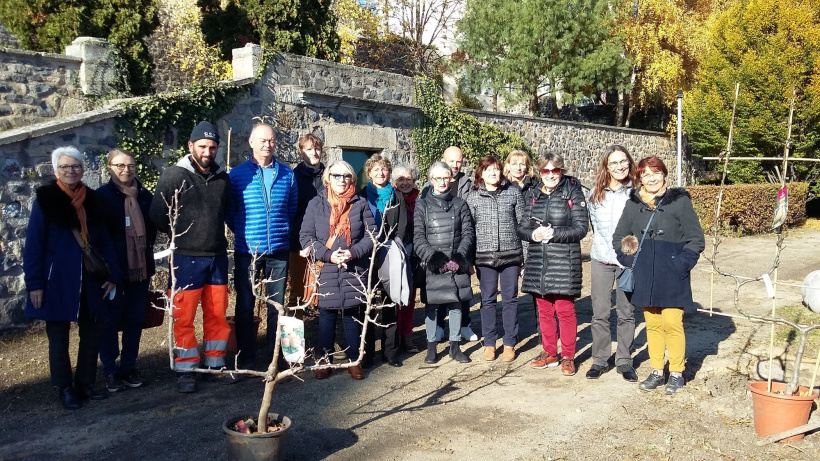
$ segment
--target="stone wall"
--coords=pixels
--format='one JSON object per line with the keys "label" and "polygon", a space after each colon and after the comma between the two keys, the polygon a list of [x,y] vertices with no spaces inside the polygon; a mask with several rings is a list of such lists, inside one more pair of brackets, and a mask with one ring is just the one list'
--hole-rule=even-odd
{"label": "stone wall", "polygon": [[[247,159],[249,151],[248,140],[253,125],[261,121],[275,126],[277,133],[276,155],[281,161],[292,164],[300,162],[296,145],[301,134],[313,133],[324,140],[327,159],[341,158],[342,150],[346,148],[380,152],[395,162],[410,162],[412,157],[411,132],[413,115],[419,111],[413,104],[413,79],[404,76],[288,54],[280,53],[268,66],[262,78],[254,84],[248,95],[237,103],[233,111],[221,119],[219,128],[224,134],[230,127],[232,135],[231,150],[232,165]],[[256,45],[234,51],[234,80],[255,75],[261,60],[261,49]]]}
{"label": "stone wall", "polygon": [[[579,178],[584,185],[591,187],[600,156],[609,145],[616,144],[626,147],[637,160],[654,154],[662,159],[670,172],[670,183],[676,183],[677,147],[676,140],[664,133],[575,122],[571,122],[518,115],[510,115],[469,110],[463,112],[472,115],[482,122],[497,126],[503,131],[521,136],[538,155],[550,150],[564,156],[568,173]],[[683,185],[694,184],[695,167],[690,156],[685,154],[682,171]],[[684,154],[688,149],[684,145]]]}
{"label": "stone wall", "polygon": [[[239,85],[251,85],[248,94],[237,102],[232,111],[215,122],[224,140],[231,134],[230,151],[232,165],[245,161],[250,150],[247,141],[254,124],[263,121],[275,127],[277,133],[276,154],[279,161],[294,164],[299,161],[296,145],[300,135],[311,132],[325,140],[326,159],[341,158],[343,150],[379,152],[396,162],[415,163],[411,135],[413,116],[418,113],[413,97],[413,80],[408,77],[287,54],[278,54],[257,82],[262,53],[257,45],[234,50],[234,82]],[[58,146],[73,145],[85,153],[87,168],[83,181],[96,188],[104,178],[102,155],[115,146],[115,120],[121,109],[115,107],[91,111],[11,130],[0,132],[0,244],[0,329],[27,324],[22,315],[26,295],[22,270],[22,253],[27,223],[35,189],[53,178],[49,152]],[[554,149],[566,154],[569,170],[590,185],[598,156],[608,144],[622,143],[637,157],[653,154],[663,157],[672,172],[675,168],[675,142],[664,134],[586,124],[472,111],[465,111],[508,132],[520,135],[538,152]],[[165,139],[168,148],[188,138],[186,132]],[[222,143],[216,159],[223,164],[229,151],[227,142]],[[692,174],[687,162],[687,176]]]}
{"label": "stone wall", "polygon": [[8,31],[3,24],[0,24],[0,47],[16,48],[20,48],[19,42],[16,36]]}
{"label": "stone wall", "polygon": [[0,114],[0,130],[6,130],[54,118],[78,113],[83,110],[82,99],[82,92],[78,84],[78,76],[82,59],[57,54],[36,52],[7,48],[0,48],[0,55]]}

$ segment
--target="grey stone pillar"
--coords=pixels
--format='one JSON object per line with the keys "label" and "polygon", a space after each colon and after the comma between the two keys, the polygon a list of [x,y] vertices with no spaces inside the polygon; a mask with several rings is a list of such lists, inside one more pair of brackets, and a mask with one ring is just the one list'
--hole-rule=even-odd
{"label": "grey stone pillar", "polygon": [[262,47],[256,44],[248,43],[245,47],[232,50],[232,59],[233,79],[234,81],[247,79],[256,77],[260,69],[262,58]]}
{"label": "grey stone pillar", "polygon": [[117,70],[114,65],[114,46],[106,40],[92,37],[79,37],[66,47],[65,54],[83,59],[80,69],[79,76],[80,87],[85,95],[103,95],[113,93],[112,82],[115,81]]}

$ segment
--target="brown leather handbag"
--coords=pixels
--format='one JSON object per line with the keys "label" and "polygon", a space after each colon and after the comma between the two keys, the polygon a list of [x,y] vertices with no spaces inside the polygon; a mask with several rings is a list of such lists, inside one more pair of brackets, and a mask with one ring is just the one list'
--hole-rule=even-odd
{"label": "brown leather handbag", "polygon": [[75,229],[72,231],[81,249],[83,258],[83,266],[86,272],[93,278],[100,281],[107,281],[111,274],[109,266],[100,252],[89,244],[85,244],[79,231]]}
{"label": "brown leather handbag", "polygon": [[[321,273],[324,262],[314,260],[312,252],[308,257],[308,262],[303,279],[304,287],[302,301],[311,300],[309,305],[314,306],[318,306],[319,297],[317,292],[318,286],[317,279],[317,275]],[[326,244],[327,248],[330,249],[336,237],[335,235],[329,238]],[[315,266],[315,270],[311,270],[311,265]],[[313,296],[315,292],[317,296]]]}

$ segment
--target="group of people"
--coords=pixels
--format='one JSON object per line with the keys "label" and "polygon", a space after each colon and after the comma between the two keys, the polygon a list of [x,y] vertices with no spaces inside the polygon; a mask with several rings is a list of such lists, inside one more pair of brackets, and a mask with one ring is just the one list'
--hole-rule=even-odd
{"label": "group of people", "polygon": [[[664,385],[668,395],[682,387],[685,356],[683,310],[693,305],[689,275],[704,247],[704,237],[686,190],[666,187],[667,169],[658,157],[647,157],[636,163],[625,147],[613,145],[603,153],[592,189],[586,195],[579,180],[566,174],[565,158],[556,153],[544,153],[533,165],[527,152],[513,151],[503,160],[492,156],[481,158],[471,175],[466,172],[462,150],[452,145],[429,169],[426,183],[420,188],[417,170],[409,165],[394,166],[386,156],[372,154],[362,169],[370,182],[357,192],[358,174],[345,160],[322,161],[323,140],[310,133],[301,137],[298,146],[302,161],[293,169],[275,159],[276,133],[270,125],[257,124],[250,134],[248,159],[229,171],[214,162],[220,138],[212,124],[203,121],[194,128],[188,142],[189,153],[163,172],[152,195],[135,176],[137,164],[131,153],[117,148],[108,155],[109,183],[94,192],[83,184],[83,157],[74,147],[60,148],[51,153],[56,180],[38,189],[28,228],[24,259],[28,317],[46,320],[52,381],[65,408],[78,409],[82,400],[107,397],[94,387],[99,351],[108,393],[143,384],[136,363],[149,280],[155,269],[152,252],[157,230],[170,235],[174,248],[174,349],[178,392],[196,392],[195,367],[224,368],[230,327],[227,322],[229,258],[225,226],[234,234],[235,319],[239,369],[252,368],[257,356],[253,319],[255,299],[252,285],[260,273],[267,281],[266,292],[277,303],[293,307],[304,295],[308,267],[319,267],[315,298],[318,309],[319,356],[332,361],[337,321],[343,324],[347,359],[360,364],[345,368],[353,379],[363,379],[375,356],[376,329],[367,328],[364,357],[359,357],[364,311],[360,281],[377,274],[367,274],[375,243],[400,246],[412,270],[407,278],[414,289],[406,300],[392,299],[385,288],[386,306],[379,313],[382,363],[401,367],[400,352],[419,353],[412,339],[416,288],[425,306],[426,364],[438,362],[438,345],[448,328],[449,356],[459,363],[471,362],[459,342],[479,340],[471,326],[472,274],[478,277],[481,294],[482,359],[512,362],[516,358],[519,289],[535,298],[542,350],[530,365],[537,369],[560,366],[563,375],[574,376],[577,327],[575,300],[582,294],[582,241],[592,224],[592,363],[585,377],[595,380],[608,370],[611,353],[610,319],[613,285],[626,267],[635,274],[633,292],[616,289],[617,343],[614,366],[626,381],[638,381],[632,360],[636,307],[644,309],[651,373],[638,387],[648,392]],[[109,263],[110,271],[103,280],[88,273],[84,257],[92,248]],[[79,323],[80,340],[76,371],[72,376],[67,340],[70,322]],[[268,309],[267,358],[271,358],[276,340],[277,309]],[[203,312],[203,345],[195,337],[194,318],[200,304]],[[219,374],[212,378],[228,384],[238,381],[238,374]],[[315,373],[317,379],[329,378],[331,368],[319,368]],[[501,295],[501,329],[496,323],[498,291]],[[664,371],[667,352],[669,377]]]}

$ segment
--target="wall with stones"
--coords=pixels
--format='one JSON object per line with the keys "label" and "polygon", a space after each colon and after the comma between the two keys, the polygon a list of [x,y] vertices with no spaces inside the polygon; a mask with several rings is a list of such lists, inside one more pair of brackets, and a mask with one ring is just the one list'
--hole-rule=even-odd
{"label": "wall with stones", "polygon": [[83,59],[58,54],[28,51],[8,48],[0,48],[0,102],[0,130],[6,130],[54,118],[78,113],[83,110],[82,92],[78,84],[78,75]]}
{"label": "wall with stones", "polygon": [[[411,135],[413,118],[418,112],[413,99],[413,80],[409,77],[286,54],[278,54],[258,80],[261,50],[258,45],[234,50],[234,82],[239,85],[251,85],[248,94],[237,102],[232,111],[216,122],[224,140],[231,132],[230,153],[232,165],[246,160],[250,151],[247,141],[254,124],[264,120],[277,130],[276,156],[279,160],[291,164],[299,162],[297,142],[300,135],[311,132],[324,139],[327,159],[341,158],[343,149],[380,152],[395,162],[415,163]],[[53,178],[49,152],[60,145],[74,145],[85,153],[87,167],[83,181],[96,188],[105,176],[101,155],[115,147],[115,119],[120,109],[115,106],[0,132],[0,325],[0,329],[27,324],[22,314],[26,295],[22,275],[22,253],[27,223],[35,189]],[[566,154],[569,172],[590,185],[598,157],[608,144],[616,143],[627,146],[637,158],[652,154],[662,156],[671,172],[675,166],[675,142],[664,134],[596,125],[473,111],[464,111],[507,132],[519,134],[538,152],[553,149]],[[176,144],[176,138],[187,139],[187,133],[174,133],[165,140],[169,148]],[[228,142],[222,143],[216,160],[223,164],[228,153]],[[687,162],[686,173],[691,176],[691,167]]]}
{"label": "wall with stones", "polygon": [[16,48],[20,48],[19,42],[16,36],[8,31],[3,24],[0,24],[0,47]]}
{"label": "wall with stones", "polygon": [[[232,165],[247,159],[250,149],[247,142],[253,125],[261,121],[275,126],[277,133],[276,156],[281,161],[295,165],[300,161],[297,149],[298,137],[312,132],[324,140],[327,159],[341,158],[343,148],[380,152],[395,162],[410,162],[412,157],[411,132],[413,115],[419,111],[413,104],[413,79],[404,76],[288,54],[280,53],[268,66],[262,78],[254,84],[248,95],[237,103],[233,111],[221,119],[219,129],[224,135],[230,127],[232,135],[231,150]],[[234,64],[235,79],[242,65],[237,58],[237,51],[245,52],[250,63],[258,50],[254,46],[235,51]]]}
{"label": "wall with stones", "polygon": [[[548,151],[554,151],[564,156],[568,173],[579,178],[584,185],[591,187],[600,156],[609,145],[618,144],[626,147],[637,160],[652,155],[660,157],[668,168],[670,181],[674,184],[677,180],[677,145],[675,139],[664,133],[576,122],[571,122],[518,115],[510,115],[469,110],[462,110],[483,122],[497,126],[503,131],[521,136],[538,155]],[[695,166],[690,156],[685,154],[682,171],[683,185],[694,184]],[[684,144],[684,154],[688,150]]]}

